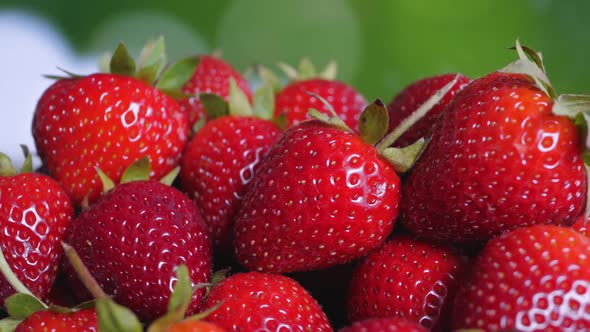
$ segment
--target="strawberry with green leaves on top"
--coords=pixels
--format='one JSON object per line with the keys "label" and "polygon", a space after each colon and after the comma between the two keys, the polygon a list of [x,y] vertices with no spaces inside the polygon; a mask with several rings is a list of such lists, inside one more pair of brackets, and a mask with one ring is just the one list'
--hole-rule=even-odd
{"label": "strawberry with green leaves on top", "polygon": [[179,103],[188,116],[189,123],[191,127],[202,119],[207,118],[207,113],[200,99],[201,94],[213,94],[219,96],[228,102],[230,95],[230,80],[234,80],[237,86],[247,98],[250,103],[252,102],[252,93],[246,79],[227,62],[215,56],[205,55],[198,56],[199,63],[190,79],[182,86],[182,93],[189,95],[189,97],[180,99]]}
{"label": "strawberry with green leaves on top", "polygon": [[[6,155],[0,153],[0,247],[7,263],[16,273],[18,278],[32,293],[41,298],[46,298],[55,280],[62,253],[60,243],[63,239],[66,231],[74,217],[74,210],[70,200],[65,191],[55,180],[45,175],[32,172],[32,161],[28,149],[24,148],[27,161],[19,175]],[[5,278],[0,277],[0,303],[3,305],[5,299],[16,291]]]}
{"label": "strawberry with green leaves on top", "polygon": [[281,130],[271,121],[274,102],[272,90],[264,87],[257,91],[254,102],[254,107],[250,106],[245,94],[241,93],[236,82],[230,78],[229,102],[225,102],[221,97],[210,94],[201,94],[202,103],[209,114],[209,121],[193,135],[182,156],[180,177],[183,189],[196,201],[216,246],[225,249],[231,248],[231,234],[233,218],[248,185],[265,155],[281,134]]}
{"label": "strawberry with green leaves on top", "polygon": [[93,200],[100,194],[100,181],[95,171],[97,167],[113,179],[118,180],[126,168],[134,161],[147,155],[152,163],[151,178],[159,178],[177,166],[183,148],[188,139],[189,127],[187,117],[173,98],[167,95],[178,96],[183,83],[189,79],[199,59],[188,58],[170,66],[163,72],[165,62],[163,41],[160,39],[147,45],[140,57],[137,66],[122,44],[116,50],[110,63],[110,73],[97,73],[86,76],[76,76],[60,78],[43,93],[37,105],[34,116],[32,130],[38,152],[50,174],[62,185],[75,204],[80,204],[87,195]]}
{"label": "strawberry with green leaves on top", "polygon": [[353,130],[357,131],[359,118],[367,103],[364,97],[352,87],[343,82],[336,80],[336,68],[335,63],[329,63],[322,73],[317,73],[313,65],[307,58],[303,58],[297,70],[285,64],[280,64],[282,68],[290,79],[290,83],[277,93],[275,101],[275,113],[277,117],[283,114],[286,118],[288,127],[308,119],[308,109],[314,108],[329,116],[330,110],[322,101],[309,93],[321,96],[329,102],[338,116]]}
{"label": "strawberry with green leaves on top", "polygon": [[[409,230],[422,237],[442,241],[483,242],[496,235],[517,227],[538,224],[572,225],[584,210],[587,199],[588,182],[582,154],[585,147],[576,123],[584,117],[581,112],[590,110],[587,96],[563,95],[557,98],[545,74],[539,54],[516,43],[520,59],[503,69],[475,80],[457,95],[438,124],[427,147],[413,169],[404,188],[402,207],[402,221]],[[573,122],[569,117],[578,119]]]}
{"label": "strawberry with green leaves on top", "polygon": [[[378,100],[367,107],[360,119],[360,135],[354,134],[338,116],[329,117],[316,110],[310,112],[320,120],[306,121],[291,127],[271,149],[262,163],[243,200],[234,225],[234,252],[239,262],[248,269],[276,273],[316,270],[348,262],[363,256],[383,243],[392,230],[398,213],[400,182],[396,170],[401,172],[408,169],[423,146],[423,139],[403,149],[389,147],[403,132],[403,127],[384,137],[388,125],[387,112],[382,102]],[[422,115],[449,90],[453,80],[438,92],[415,113]]]}

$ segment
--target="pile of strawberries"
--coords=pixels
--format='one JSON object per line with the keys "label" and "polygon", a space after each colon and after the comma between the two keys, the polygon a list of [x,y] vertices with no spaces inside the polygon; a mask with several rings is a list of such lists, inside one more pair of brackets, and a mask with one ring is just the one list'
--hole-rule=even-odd
{"label": "pile of strawberries", "polygon": [[473,80],[457,73],[420,79],[399,92],[387,106],[380,99],[370,103],[355,89],[335,79],[335,65],[331,63],[320,72],[305,58],[297,69],[280,63],[288,82],[261,66],[243,76],[218,57],[200,54],[168,65],[162,38],[147,44],[136,62],[120,44],[104,72],[81,76],[65,72],[40,96],[31,129],[43,168],[33,173],[30,154],[19,173],[4,154],[0,156],[0,295],[6,318],[0,321],[0,331],[280,331],[569,331],[590,331],[590,241],[586,227],[588,190],[590,96],[557,95],[548,78],[540,54],[516,42],[517,60],[500,70]]}

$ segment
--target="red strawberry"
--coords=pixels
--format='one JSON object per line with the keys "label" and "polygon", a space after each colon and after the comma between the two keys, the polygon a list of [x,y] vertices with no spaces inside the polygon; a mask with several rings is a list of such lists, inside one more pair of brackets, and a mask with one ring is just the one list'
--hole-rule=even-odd
{"label": "red strawberry", "polygon": [[[107,294],[112,295],[114,300],[134,311],[142,321],[151,321],[165,313],[175,277],[175,267],[181,264],[188,265],[191,279],[194,284],[208,282],[211,271],[211,246],[206,227],[194,203],[178,190],[155,181],[151,180],[123,183],[102,196],[76,219],[68,243],[78,252],[82,261]],[[65,264],[66,274],[72,287],[77,287],[79,294],[81,287],[78,280],[70,265]],[[194,293],[189,311],[193,313],[198,309],[203,293],[202,289]]]}
{"label": "red strawberry", "polygon": [[247,82],[241,74],[234,69],[231,65],[219,58],[213,56],[201,55],[197,57],[201,60],[200,61],[189,81],[182,87],[182,92],[193,95],[189,98],[180,99],[179,103],[188,115],[189,122],[191,126],[200,120],[205,114],[204,108],[199,98],[200,94],[207,93],[218,95],[227,101],[229,97],[229,83],[231,78],[235,79],[236,83],[246,96],[251,103],[252,101],[252,93]]}
{"label": "red strawberry", "polygon": [[590,260],[590,239],[570,229],[551,225],[537,225],[517,229],[490,240],[474,262],[471,274],[460,287],[456,297],[453,319],[453,328],[475,328],[487,331],[509,330],[528,331],[585,331],[590,330]]}
{"label": "red strawberry", "polygon": [[374,318],[356,322],[349,326],[341,329],[337,332],[426,332],[426,329],[413,321],[397,317],[393,318]]}
{"label": "red strawberry", "polygon": [[326,105],[317,98],[308,94],[310,92],[326,99],[332,106],[339,117],[353,130],[357,129],[360,116],[367,103],[364,97],[352,87],[342,82],[336,80],[316,79],[310,79],[302,81],[297,81],[292,83],[287,86],[277,94],[275,102],[275,117],[285,113],[288,127],[308,119],[308,109],[314,108],[325,114],[330,114]]}
{"label": "red strawberry", "polygon": [[234,249],[239,262],[250,270],[255,270],[278,273],[319,269],[347,262],[362,256],[382,243],[392,230],[398,210],[400,180],[392,167],[373,146],[366,143],[359,136],[315,120],[304,122],[290,128],[270,151],[260,168],[244,198],[234,226]]}
{"label": "red strawberry", "polygon": [[448,241],[482,242],[502,232],[516,227],[537,224],[571,225],[584,209],[587,182],[577,130],[573,122],[564,116],[555,115],[554,100],[533,81],[533,77],[518,73],[495,72],[474,81],[457,95],[434,131],[432,139],[411,173],[404,189],[404,199],[402,203],[402,220],[411,231],[426,238]]}
{"label": "red strawberry", "polygon": [[457,78],[457,82],[453,86],[449,92],[431,109],[429,113],[407,131],[395,142],[394,146],[401,147],[407,146],[423,137],[430,137],[432,129],[435,123],[441,116],[448,104],[452,101],[456,94],[471,82],[472,80],[460,74],[445,74],[426,78],[416,81],[406,87],[398,94],[393,99],[387,107],[389,114],[389,131],[391,131],[399,125],[405,119],[409,116],[433,95],[433,94],[455,78]]}
{"label": "red strawberry", "polygon": [[584,220],[585,216],[581,216],[572,226],[572,228],[585,235],[590,237],[590,231],[588,223],[588,221],[584,222]]}
{"label": "red strawberry", "polygon": [[215,244],[223,248],[231,247],[231,233],[233,217],[245,192],[246,186],[252,179],[260,162],[277,139],[281,132],[272,122],[254,117],[225,116],[210,121],[194,135],[187,146],[182,158],[181,182],[183,189],[189,193],[195,200],[200,209]]}
{"label": "red strawberry", "polygon": [[466,266],[466,261],[451,248],[438,246],[404,237],[394,237],[379,249],[371,253],[355,268],[350,286],[348,302],[348,314],[350,321],[357,321],[370,318],[387,317],[403,317],[420,324],[429,330],[438,331],[447,331],[450,323],[449,315],[452,308],[452,302],[463,271]]}
{"label": "red strawberry", "polygon": [[15,332],[36,332],[40,331],[57,332],[94,332],[98,331],[98,324],[96,310],[94,309],[84,309],[82,310],[66,313],[57,312],[49,310],[41,311],[37,311],[23,321],[16,327]]}
{"label": "red strawberry", "polygon": [[[5,156],[0,153],[0,247],[7,262],[16,276],[32,293],[41,298],[45,298],[48,294],[55,279],[62,252],[60,244],[64,237],[65,232],[74,216],[74,210],[68,196],[56,181],[42,174],[30,173],[30,169],[25,169],[26,172],[19,174],[13,169]],[[4,305],[4,300],[15,291],[4,277],[0,277],[0,303]]]}
{"label": "red strawberry", "polygon": [[333,331],[326,316],[318,304],[305,289],[292,279],[285,276],[253,272],[235,274],[224,279],[212,288],[203,306],[209,308],[222,303],[219,307],[204,319],[215,324],[229,331],[312,331],[316,332]]}
{"label": "red strawberry", "polygon": [[198,320],[185,320],[174,324],[168,327],[164,332],[226,332],[226,330],[216,325],[209,322]]}
{"label": "red strawberry", "polygon": [[[34,117],[32,130],[38,152],[50,173],[63,187],[75,203],[79,204],[88,193],[93,200],[100,193],[100,182],[95,170],[97,166],[111,178],[118,180],[126,168],[134,161],[147,155],[152,163],[152,177],[159,178],[176,166],[188,137],[188,122],[177,101],[137,78],[114,74],[93,74],[88,76],[60,79],[46,90],[38,102]],[[134,64],[121,46],[111,62],[113,72],[130,75],[135,75]],[[158,82],[158,86],[167,91],[171,90],[176,81],[169,76],[179,71],[173,69],[164,73]],[[146,74],[146,69],[140,67],[136,75],[152,82],[153,76]],[[121,66],[125,61],[129,66]]]}

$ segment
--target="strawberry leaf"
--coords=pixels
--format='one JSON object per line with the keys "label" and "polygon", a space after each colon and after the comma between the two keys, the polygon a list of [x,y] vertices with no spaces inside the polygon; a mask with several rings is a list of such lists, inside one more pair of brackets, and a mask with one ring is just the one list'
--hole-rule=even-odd
{"label": "strawberry leaf", "polygon": [[110,73],[126,76],[135,76],[135,62],[124,44],[120,43],[114,53],[110,61]]}
{"label": "strawberry leaf", "polygon": [[16,327],[22,322],[22,320],[11,318],[7,318],[0,320],[0,331],[3,332],[11,332],[15,331]]}
{"label": "strawberry leaf", "polygon": [[115,184],[100,168],[96,167],[96,171],[102,184],[102,192],[105,193],[111,190],[115,187]]}
{"label": "strawberry leaf", "polygon": [[229,115],[229,105],[224,99],[217,95],[208,93],[202,93],[199,97],[202,104],[207,115],[211,119],[213,119]]}
{"label": "strawberry leaf", "polygon": [[138,319],[132,311],[125,307],[115,303],[115,302],[108,298],[104,298],[97,300],[96,308],[98,319],[99,331],[104,332],[142,332],[143,328]]}
{"label": "strawberry leaf", "polygon": [[125,183],[137,181],[149,180],[150,176],[150,162],[149,157],[145,156],[133,163],[126,169],[122,175],[120,183]]}
{"label": "strawberry leaf", "polygon": [[172,185],[174,181],[177,177],[180,171],[180,167],[178,166],[177,166],[168,173],[161,178],[159,182],[166,185],[171,186],[173,186]]}
{"label": "strawberry leaf", "polygon": [[32,156],[30,152],[30,151],[26,145],[20,145],[22,150],[25,157],[25,161],[21,168],[20,173],[29,173],[33,172]]}
{"label": "strawberry leaf", "polygon": [[333,126],[344,131],[352,132],[350,128],[338,117],[337,116],[333,116],[331,117],[313,108],[310,108],[308,112],[309,116],[329,125]]}
{"label": "strawberry leaf", "polygon": [[315,67],[309,57],[303,57],[300,61],[298,71],[298,79],[300,80],[304,80],[313,78],[318,76]]}
{"label": "strawberry leaf", "polygon": [[172,64],[163,72],[156,85],[156,88],[166,93],[170,93],[174,94],[180,91],[186,82],[188,82],[193,75],[200,61],[200,58],[195,56],[182,59]]}
{"label": "strawberry leaf", "polygon": [[5,306],[8,313],[12,318],[19,319],[25,319],[35,312],[45,310],[49,307],[46,305],[37,298],[29,294],[20,293],[16,293],[8,297],[5,301]]}
{"label": "strawberry leaf", "polygon": [[322,71],[318,76],[323,79],[328,80],[335,80],[337,76],[338,66],[337,67],[337,62],[333,60],[331,60]]}
{"label": "strawberry leaf", "polygon": [[199,120],[194,123],[191,129],[191,135],[193,135],[203,128],[206,123],[206,117],[201,117]]}
{"label": "strawberry leaf", "polygon": [[359,130],[361,137],[366,144],[373,145],[383,138],[387,132],[389,124],[389,119],[388,112],[383,103],[380,99],[376,99],[372,104],[368,105],[360,116],[359,125]]}
{"label": "strawberry leaf", "polygon": [[299,74],[297,70],[298,69],[296,69],[290,65],[282,62],[278,62],[277,65],[281,71],[285,74],[290,81],[294,81],[299,79]]}
{"label": "strawberry leaf", "polygon": [[268,120],[272,119],[274,112],[274,93],[271,86],[264,84],[262,84],[257,90],[254,95],[252,111],[253,111],[253,115],[259,118]]}
{"label": "strawberry leaf", "polygon": [[404,173],[408,171],[419,157],[425,147],[427,142],[423,137],[410,145],[403,148],[387,148],[381,151],[382,156],[391,164],[396,172],[400,173]]}
{"label": "strawberry leaf", "polygon": [[167,312],[166,314],[158,319],[146,331],[151,332],[166,331],[167,327],[178,321],[183,319],[191,301],[193,292],[188,268],[184,265],[181,265],[176,268],[176,282],[172,293],[169,300]]}
{"label": "strawberry leaf", "polygon": [[14,167],[10,158],[5,154],[0,152],[0,176],[13,176],[17,174],[17,170]]}
{"label": "strawberry leaf", "polygon": [[148,42],[142,50],[138,60],[138,71],[136,77],[141,80],[149,84],[152,84],[160,74],[166,64],[165,45],[163,36],[158,38],[158,39]]}
{"label": "strawberry leaf", "polygon": [[287,116],[285,112],[283,112],[276,116],[271,120],[279,129],[284,130],[286,129],[288,125],[288,121]]}
{"label": "strawberry leaf", "polygon": [[260,78],[262,82],[262,84],[269,86],[272,90],[275,93],[281,90],[282,89],[282,85],[280,80],[271,70],[264,66],[259,66],[257,72],[258,70],[258,75]]}
{"label": "strawberry leaf", "polygon": [[233,77],[230,77],[230,83],[229,94],[228,99],[229,111],[231,115],[242,116],[251,116],[254,114],[251,106],[246,95],[239,87]]}

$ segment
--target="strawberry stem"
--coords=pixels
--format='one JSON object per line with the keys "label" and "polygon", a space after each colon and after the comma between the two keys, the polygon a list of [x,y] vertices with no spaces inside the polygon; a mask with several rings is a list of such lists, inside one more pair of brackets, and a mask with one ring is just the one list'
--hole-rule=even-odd
{"label": "strawberry stem", "polygon": [[73,247],[63,242],[62,243],[62,247],[67,258],[69,262],[73,268],[76,272],[79,278],[84,285],[93,296],[97,299],[107,298],[108,296],[103,290],[87,268],[83,263],[81,259]]}
{"label": "strawberry stem", "polygon": [[382,151],[389,147],[410,128],[427,114],[452,88],[457,83],[457,75],[452,81],[448,83],[442,88],[435,93],[408,117],[401,122],[393,131],[382,139],[376,146],[377,151]]}

